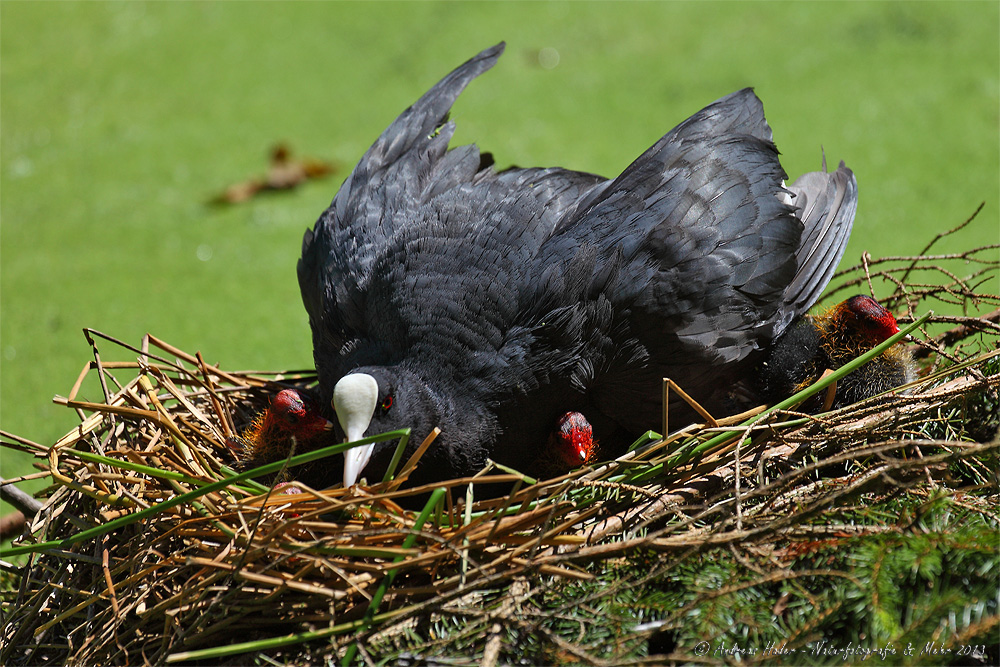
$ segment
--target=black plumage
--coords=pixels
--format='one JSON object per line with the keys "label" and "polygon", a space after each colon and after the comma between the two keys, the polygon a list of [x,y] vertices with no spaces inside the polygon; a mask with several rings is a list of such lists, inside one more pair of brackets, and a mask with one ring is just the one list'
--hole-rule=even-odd
{"label": "black plumage", "polygon": [[[814,303],[843,253],[857,203],[856,181],[848,168],[807,174],[787,187],[761,103],[749,88],[716,101],[673,129],[613,180],[560,168],[495,170],[474,145],[447,150],[455,126],[446,117],[456,98],[471,80],[494,65],[504,46],[485,50],[452,72],[398,117],[363,156],[315,227],[305,234],[298,275],[311,326],[322,400],[328,406],[342,377],[366,377],[361,388],[341,382],[341,396],[374,392],[351,427],[337,414],[351,438],[412,426],[414,447],[436,425],[444,431],[422,460],[420,481],[476,473],[489,457],[515,465],[534,459],[561,415],[574,410],[585,414],[605,450],[659,423],[661,378],[668,375],[711,410],[732,401],[733,388],[758,364],[766,348]],[[369,466],[370,479],[384,471],[393,445],[375,446]],[[671,420],[689,417],[686,404],[671,405]]]}

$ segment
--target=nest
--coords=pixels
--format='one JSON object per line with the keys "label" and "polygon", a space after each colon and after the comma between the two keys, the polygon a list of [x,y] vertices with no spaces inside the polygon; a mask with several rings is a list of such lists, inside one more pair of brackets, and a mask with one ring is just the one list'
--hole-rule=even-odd
{"label": "nest", "polygon": [[[493,665],[503,653],[508,624],[530,623],[520,604],[556,582],[590,582],[596,577],[590,565],[645,550],[676,555],[713,547],[813,540],[856,528],[813,521],[829,508],[873,494],[912,492],[945,483],[959,465],[966,480],[992,489],[962,501],[997,520],[996,483],[987,461],[995,460],[1000,354],[984,337],[998,334],[997,312],[920,320],[925,339],[915,356],[931,358],[920,379],[905,389],[816,417],[795,412],[793,406],[753,417],[687,427],[665,439],[651,433],[620,459],[588,466],[546,481],[498,467],[433,488],[403,488],[409,461],[395,478],[364,488],[315,490],[300,484],[271,488],[233,470],[232,442],[279,389],[314,387],[313,372],[228,372],[148,335],[137,348],[88,330],[93,356],[63,404],[79,413],[82,423],[49,448],[6,433],[3,444],[37,454],[53,486],[15,549],[29,554],[17,574],[16,588],[4,596],[2,664],[163,664],[201,662],[237,664],[277,657],[287,664],[308,664],[323,659],[375,661],[377,654],[407,656],[420,623],[453,618],[464,627],[452,636],[457,651]],[[986,267],[970,280],[943,268],[947,285],[915,290],[906,277],[916,268],[934,271],[944,256],[866,261],[845,282],[883,279],[899,287],[885,303],[908,306],[911,313],[929,298],[997,306],[1000,298],[976,293],[983,276],[996,275],[997,262],[983,262],[980,249],[949,258]],[[601,663],[586,647],[542,628],[543,639],[566,661]],[[105,400],[90,403],[77,398],[85,376],[93,374],[100,380]],[[487,483],[508,483],[512,492],[501,498],[476,498],[476,488]],[[127,361],[105,361],[97,348],[108,340],[127,352]],[[926,332],[932,321],[947,329],[936,336]],[[650,630],[636,627],[634,637],[648,639]]]}

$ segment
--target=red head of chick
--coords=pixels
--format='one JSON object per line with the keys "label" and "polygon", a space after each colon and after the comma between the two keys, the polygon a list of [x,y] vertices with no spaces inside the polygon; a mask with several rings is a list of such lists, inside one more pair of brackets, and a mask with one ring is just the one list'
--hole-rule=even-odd
{"label": "red head of chick", "polygon": [[837,367],[862,354],[898,332],[899,328],[893,315],[876,301],[868,296],[857,295],[835,306],[826,312],[811,318],[813,324],[817,329],[823,342],[822,346]]}
{"label": "red head of chick", "polygon": [[244,470],[287,458],[294,444],[295,453],[304,453],[326,443],[326,434],[332,434],[333,424],[323,417],[316,402],[305,394],[294,389],[285,389],[275,395],[268,409],[260,413],[240,438],[242,449],[239,453],[240,465]]}
{"label": "red head of chick", "polygon": [[[870,297],[859,295],[843,301],[824,313],[814,316],[806,316],[775,342],[759,369],[758,380],[762,395],[771,402],[783,399],[804,388],[819,378],[826,369],[835,370],[900,331],[891,313]],[[838,382],[832,407],[837,408],[852,404],[911,381],[915,376],[913,360],[902,344],[897,344]],[[816,405],[807,405],[806,410],[815,410]]]}
{"label": "red head of chick", "polygon": [[592,427],[588,420],[579,412],[566,412],[557,423],[557,429],[550,438],[550,445],[557,456],[569,469],[588,463],[596,457],[596,444],[594,440]]}
{"label": "red head of chick", "polygon": [[550,435],[547,445],[532,467],[532,471],[536,474],[549,477],[561,475],[573,469],[594,461],[597,455],[597,443],[593,438],[593,428],[585,416],[578,412],[567,412],[557,421],[556,428]]}

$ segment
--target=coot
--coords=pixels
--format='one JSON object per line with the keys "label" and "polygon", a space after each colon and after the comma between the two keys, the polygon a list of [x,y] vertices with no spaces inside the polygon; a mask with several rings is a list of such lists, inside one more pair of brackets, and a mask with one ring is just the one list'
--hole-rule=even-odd
{"label": "coot", "polygon": [[[363,155],[313,229],[306,231],[297,273],[311,327],[322,402],[335,407],[337,420],[349,440],[398,428],[413,427],[412,448],[437,425],[442,431],[410,481],[420,483],[475,473],[490,458],[518,467],[533,459],[562,414],[582,412],[610,455],[660,421],[661,378],[669,376],[711,411],[730,403],[732,389],[756,369],[770,345],[816,301],[843,253],[858,202],[856,180],[848,167],[809,173],[787,186],[760,100],[747,88],[714,102],[672,129],[614,179],[560,168],[494,168],[491,157],[473,145],[447,149],[455,128],[447,114],[466,84],[495,64],[505,45],[498,44],[459,66],[403,112]],[[344,485],[383,475],[395,442],[352,449],[346,458]],[[673,423],[695,416],[681,401],[670,408]]]}

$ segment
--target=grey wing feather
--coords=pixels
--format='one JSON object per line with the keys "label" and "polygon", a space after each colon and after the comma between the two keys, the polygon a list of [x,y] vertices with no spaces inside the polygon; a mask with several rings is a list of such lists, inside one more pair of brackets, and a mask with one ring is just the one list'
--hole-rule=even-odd
{"label": "grey wing feather", "polygon": [[858,203],[858,185],[853,173],[842,161],[838,169],[831,173],[824,171],[805,173],[787,188],[794,196],[793,203],[804,226],[803,236],[797,256],[798,268],[795,277],[785,290],[783,300],[785,311],[779,333],[792,321],[802,315],[816,302],[831,278],[844,253],[851,231]]}
{"label": "grey wing feather", "polygon": [[[541,262],[567,261],[586,245],[598,248],[598,266],[607,265],[618,251],[623,254],[617,286],[626,288],[609,297],[623,306],[634,299],[638,328],[654,327],[649,336],[671,333],[699,339],[699,345],[725,355],[725,349],[742,350],[739,341],[747,336],[764,339],[769,332],[759,331],[732,336],[749,321],[771,321],[777,308],[778,297],[795,273],[794,255],[803,227],[780,197],[783,174],[759,100],[748,88],[718,100],[671,130],[613,181],[601,187],[570,224],[547,244],[549,250],[541,256]],[[759,310],[758,317],[747,318],[747,309]]]}
{"label": "grey wing feather", "polygon": [[337,359],[341,347],[348,344],[364,328],[365,288],[373,265],[383,255],[399,224],[413,223],[412,209],[453,184],[471,181],[480,166],[479,151],[472,145],[445,155],[454,126],[446,120],[449,110],[468,83],[494,65],[505,48],[501,43],[482,52],[457,68],[434,86],[392,123],[361,158],[313,229],[306,231],[297,270],[303,301],[310,318],[316,353]]}
{"label": "grey wing feather", "polygon": [[[543,310],[540,331],[553,346],[571,351],[563,362],[578,389],[595,388],[594,404],[607,415],[631,415],[630,429],[652,420],[660,409],[657,390],[663,372],[715,407],[728,388],[725,377],[773,339],[784,315],[781,302],[786,289],[798,278],[803,285],[822,283],[826,264],[812,259],[800,270],[798,252],[805,228],[783,183],[785,176],[758,98],[748,88],[718,100],[676,127],[636,160],[614,181],[593,186],[582,204],[543,247],[536,261],[533,303]],[[805,213],[811,226],[826,202],[819,202]],[[795,190],[803,200],[817,195],[812,185]],[[843,227],[835,214],[830,220],[838,230]]]}

